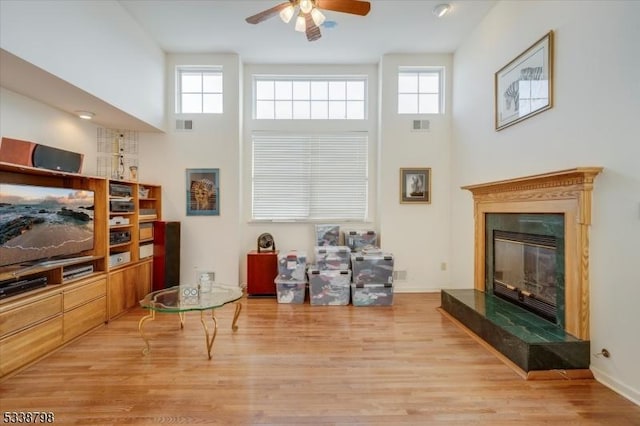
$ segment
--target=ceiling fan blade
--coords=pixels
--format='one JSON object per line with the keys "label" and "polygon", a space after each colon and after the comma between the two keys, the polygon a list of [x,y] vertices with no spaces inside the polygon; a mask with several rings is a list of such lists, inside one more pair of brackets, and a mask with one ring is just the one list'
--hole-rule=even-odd
{"label": "ceiling fan blade", "polygon": [[287,2],[282,3],[258,13],[245,19],[247,23],[253,24],[257,24],[266,20],[274,16],[291,4],[290,1],[285,1]]}
{"label": "ceiling fan blade", "polygon": [[310,13],[305,14],[306,34],[308,41],[314,41],[321,38],[320,30],[313,20]]}
{"label": "ceiling fan blade", "polygon": [[335,11],[344,13],[348,13],[357,15],[364,16],[368,14],[371,6],[369,1],[349,0],[316,0],[315,3],[318,8],[322,9]]}

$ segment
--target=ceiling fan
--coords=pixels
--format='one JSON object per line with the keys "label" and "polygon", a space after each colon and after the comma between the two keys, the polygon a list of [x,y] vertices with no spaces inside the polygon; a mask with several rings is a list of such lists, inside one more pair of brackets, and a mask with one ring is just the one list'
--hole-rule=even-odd
{"label": "ceiling fan", "polygon": [[364,16],[368,14],[370,10],[370,2],[358,0],[288,0],[273,7],[262,11],[245,19],[247,23],[253,24],[257,24],[266,20],[278,14],[284,22],[288,23],[298,10],[295,27],[296,31],[305,32],[307,37],[308,41],[314,41],[321,37],[319,26],[324,22],[325,18],[320,9],[352,14],[357,15]]}

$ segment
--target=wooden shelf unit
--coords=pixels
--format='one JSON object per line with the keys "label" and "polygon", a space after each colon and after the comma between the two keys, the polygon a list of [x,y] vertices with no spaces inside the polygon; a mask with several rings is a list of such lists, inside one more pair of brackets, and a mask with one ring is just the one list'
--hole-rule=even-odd
{"label": "wooden shelf unit", "polygon": [[[114,181],[132,188],[133,212],[110,212],[109,183],[115,182],[105,178],[35,168],[0,162],[0,183],[7,183],[46,186],[94,191],[94,249],[62,263],[47,263],[30,266],[17,265],[0,267],[0,281],[47,277],[47,286],[3,298],[0,302],[0,378],[12,374],[43,357],[62,345],[84,334],[133,307],[151,290],[153,256],[140,258],[140,244],[153,243],[153,234],[140,238],[140,224],[161,219],[161,186],[128,181]],[[131,260],[124,265],[109,266],[109,255],[130,251]],[[110,245],[109,232],[116,231],[130,231],[131,241]],[[75,268],[90,265],[94,271],[77,275],[69,275]],[[129,218],[129,224],[110,225],[110,219],[116,216]],[[155,215],[139,215],[140,209],[155,209]],[[144,188],[145,196],[139,197],[139,190]]]}

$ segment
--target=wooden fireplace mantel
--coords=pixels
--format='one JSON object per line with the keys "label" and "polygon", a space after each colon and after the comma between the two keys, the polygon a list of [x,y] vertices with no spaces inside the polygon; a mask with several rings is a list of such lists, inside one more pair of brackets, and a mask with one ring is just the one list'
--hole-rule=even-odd
{"label": "wooden fireplace mantel", "polygon": [[565,331],[583,340],[589,340],[589,227],[591,223],[591,210],[593,183],[596,176],[604,169],[600,167],[580,167],[571,169],[499,181],[464,186],[461,188],[472,192],[474,201],[475,242],[474,247],[474,285],[477,290],[485,291],[485,214],[490,213],[564,213],[565,224]]}

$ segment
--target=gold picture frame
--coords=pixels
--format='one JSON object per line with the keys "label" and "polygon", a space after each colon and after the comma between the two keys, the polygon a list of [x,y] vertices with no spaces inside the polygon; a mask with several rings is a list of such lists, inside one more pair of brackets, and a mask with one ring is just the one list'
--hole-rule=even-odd
{"label": "gold picture frame", "polygon": [[431,168],[422,167],[424,168],[400,168],[400,203],[416,204],[414,203],[431,204]]}
{"label": "gold picture frame", "polygon": [[553,30],[548,33],[494,74],[495,129],[498,131],[552,108],[553,101]]}

